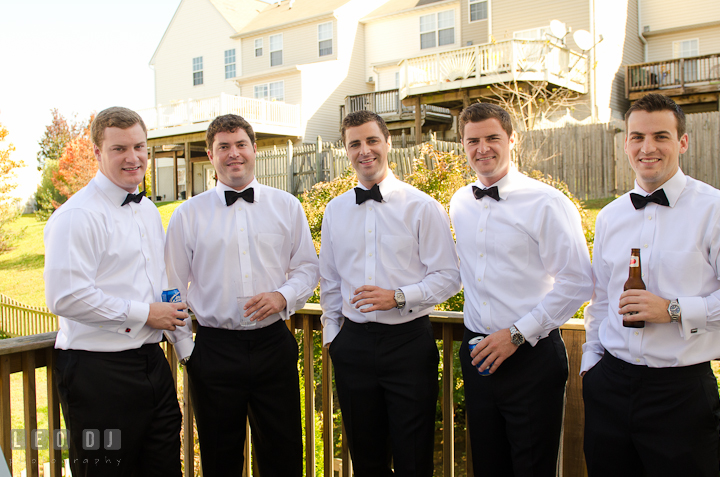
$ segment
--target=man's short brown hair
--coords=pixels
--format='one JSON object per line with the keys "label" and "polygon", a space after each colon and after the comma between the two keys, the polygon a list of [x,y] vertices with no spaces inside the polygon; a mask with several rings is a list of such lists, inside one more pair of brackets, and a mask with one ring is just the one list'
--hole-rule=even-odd
{"label": "man's short brown hair", "polygon": [[104,132],[107,127],[116,127],[122,129],[127,129],[139,123],[147,137],[147,127],[139,114],[127,108],[121,107],[110,107],[97,114],[92,123],[91,128],[91,138],[94,145],[101,149],[104,138]]}
{"label": "man's short brown hair", "polygon": [[628,120],[632,112],[640,111],[644,111],[649,113],[663,111],[671,111],[674,115],[676,119],[676,126],[678,139],[682,137],[686,132],[686,122],[685,115],[681,108],[670,98],[664,95],[655,93],[651,93],[646,95],[634,102],[625,114],[625,125],[627,131]]}
{"label": "man's short brown hair", "polygon": [[490,103],[473,103],[463,110],[459,117],[459,127],[461,138],[464,136],[464,128],[467,123],[474,122],[480,122],[489,119],[496,119],[510,138],[513,132],[513,127],[511,118],[508,112],[498,105]]}
{"label": "man's short brown hair", "polygon": [[349,114],[343,118],[341,128],[341,135],[343,143],[345,145],[346,137],[346,132],[348,128],[357,127],[369,122],[374,121],[377,123],[386,141],[389,139],[390,134],[386,124],[382,117],[373,112],[365,110],[361,110]]}
{"label": "man's short brown hair", "polygon": [[222,132],[226,132],[233,133],[239,129],[243,129],[249,137],[252,145],[254,145],[256,140],[255,134],[252,127],[249,122],[239,115],[231,114],[226,114],[215,118],[208,127],[206,134],[206,142],[208,150],[212,150],[215,135]]}

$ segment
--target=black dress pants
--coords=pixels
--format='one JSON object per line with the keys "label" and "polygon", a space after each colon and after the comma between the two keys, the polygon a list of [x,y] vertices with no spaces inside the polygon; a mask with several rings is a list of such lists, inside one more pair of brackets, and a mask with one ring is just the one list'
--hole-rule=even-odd
{"label": "black dress pants", "polygon": [[439,356],[429,318],[425,316],[404,324],[390,325],[375,323],[359,324],[346,319],[340,332],[331,343],[329,351],[334,365],[337,391],[356,477],[411,476],[433,476],[433,458],[435,414],[438,391],[438,368]]}
{"label": "black dress pants", "polygon": [[655,368],[630,364],[613,356],[605,350],[603,358],[583,376],[583,394],[585,405],[585,427],[584,448],[589,477],[619,476],[645,476],[658,477],[669,476],[718,477],[718,424],[720,420],[720,402],[716,380],[708,362],[685,367]]}
{"label": "black dress pants", "polygon": [[225,330],[198,326],[194,350],[188,363],[189,384],[197,421],[203,476],[208,477],[241,477],[243,465],[243,447],[246,437],[246,421],[249,417],[260,474],[264,477],[298,477],[302,475],[303,444],[302,438],[299,383],[297,366],[298,354],[297,342],[282,320],[267,327],[255,330]]}
{"label": "black dress pants", "polygon": [[94,352],[78,350],[59,350],[55,373],[61,403],[69,436],[69,459],[73,476],[181,476],[180,443],[181,414],[170,369],[159,344],[147,344],[137,349],[118,352]]}
{"label": "black dress pants", "polygon": [[482,377],[472,364],[467,342],[479,334],[466,329],[459,353],[464,380],[466,407],[475,476],[555,477],[556,473],[563,414],[565,388],[568,376],[568,361],[564,343],[557,329],[541,340],[533,347],[526,343],[520,346],[515,353],[502,363],[492,375]]}

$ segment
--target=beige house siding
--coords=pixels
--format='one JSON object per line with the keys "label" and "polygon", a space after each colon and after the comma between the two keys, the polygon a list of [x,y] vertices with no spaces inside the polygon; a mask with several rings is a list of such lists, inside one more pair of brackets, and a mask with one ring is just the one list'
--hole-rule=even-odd
{"label": "beige house siding", "polygon": [[[449,4],[444,4],[435,8],[424,8],[368,21],[365,26],[366,41],[365,46],[365,51],[368,62],[365,77],[375,75],[374,66],[381,65],[385,67],[390,63],[396,63],[405,58],[433,54],[462,47],[462,29],[461,25],[460,2]],[[421,49],[420,44],[420,16],[446,11],[454,10],[455,29],[454,34],[454,43],[440,47]]]}
{"label": "beige house siding", "polygon": [[[321,61],[329,61],[337,58],[337,20],[330,15],[325,18],[290,28],[266,32],[260,35],[242,38],[243,75],[251,75],[275,68],[280,68],[291,65],[304,64]],[[318,42],[318,25],[333,21],[333,54],[320,57]],[[283,42],[282,65],[270,67],[270,36],[282,34]],[[258,37],[263,39],[263,54],[259,57],[255,57],[255,41]]]}
{"label": "beige house siding", "polygon": [[[462,31],[461,46],[467,46],[469,41],[470,42],[475,45],[489,43],[489,20],[487,19],[470,22],[470,17],[469,4],[468,0],[461,0],[460,4],[460,8]],[[488,13],[488,17],[490,16],[491,0],[487,0]]]}
{"label": "beige house siding", "polygon": [[[648,25],[650,33],[669,29],[704,24],[710,22],[720,22],[720,0],[690,0],[682,4],[669,0],[640,0],[641,16],[641,29]],[[716,25],[716,29],[720,35],[720,27]]]}
{"label": "beige house siding", "polygon": [[[236,32],[207,0],[183,0],[154,57],[156,104],[167,104],[172,101],[203,98],[217,95],[221,93],[238,94],[238,89],[232,80],[225,80],[224,66],[224,50],[236,49],[236,75],[242,71],[240,42],[229,37]],[[193,86],[193,69],[192,58],[203,57],[203,85]],[[197,25],[213,25],[205,29]]]}
{"label": "beige house siding", "polygon": [[712,26],[710,27],[698,28],[680,31],[654,36],[648,37],[648,61],[661,61],[673,58],[673,42],[694,39],[698,39],[699,52],[699,56],[716,53],[720,53],[720,26]]}
{"label": "beige house siding", "polygon": [[264,77],[260,79],[243,83],[239,94],[244,97],[249,97],[253,99],[255,86],[283,81],[284,104],[301,104],[301,80],[299,72],[281,75]]}

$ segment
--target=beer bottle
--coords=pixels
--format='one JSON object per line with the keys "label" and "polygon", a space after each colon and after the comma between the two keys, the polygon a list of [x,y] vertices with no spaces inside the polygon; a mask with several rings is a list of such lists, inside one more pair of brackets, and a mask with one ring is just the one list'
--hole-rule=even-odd
{"label": "beer bottle", "polygon": [[[645,290],[646,288],[641,276],[641,268],[640,249],[638,248],[631,249],[631,254],[629,268],[629,276],[624,285],[624,290],[635,289]],[[645,321],[626,321],[623,317],[623,326],[630,328],[645,328]],[[629,312],[628,315],[634,315],[639,312]]]}

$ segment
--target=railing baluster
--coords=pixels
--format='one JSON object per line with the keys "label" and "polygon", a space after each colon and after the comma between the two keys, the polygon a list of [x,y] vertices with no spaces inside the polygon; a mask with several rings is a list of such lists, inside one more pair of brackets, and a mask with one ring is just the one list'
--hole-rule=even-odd
{"label": "railing baluster", "polygon": [[184,473],[184,477],[194,477],[194,440],[193,411],[189,386],[187,368],[183,365],[183,430],[184,428],[183,443]]}
{"label": "railing baluster", "polygon": [[0,446],[4,455],[11,474],[12,474],[11,428],[12,430],[10,399],[10,355],[0,355]]}
{"label": "railing baluster", "polygon": [[315,431],[314,408],[314,373],[313,360],[314,362],[313,317],[310,315],[302,315],[303,336],[304,358],[305,412],[306,475],[307,477],[311,477],[315,475]]}
{"label": "railing baluster", "polygon": [[38,452],[37,447],[32,445],[33,441],[32,434],[37,428],[36,386],[35,371],[35,350],[22,352],[23,392],[24,411],[25,449],[26,477],[36,477],[39,475],[38,464]]}
{"label": "railing baluster", "polygon": [[60,404],[56,381],[53,372],[55,364],[55,349],[51,347],[45,350],[47,382],[48,414],[49,444],[50,470],[50,477],[60,477],[62,470],[62,451],[59,449],[55,449],[54,442],[54,432],[60,429]]}
{"label": "railing baluster", "polygon": [[442,323],[442,330],[443,362],[442,390],[443,432],[443,473],[444,477],[454,477],[454,411],[453,400],[454,384],[453,361],[454,356],[453,351],[453,325],[449,323]]}
{"label": "railing baluster", "polygon": [[331,360],[328,349],[329,348],[322,346],[322,395],[323,417],[324,466],[324,476],[333,476],[334,461],[333,414],[332,368]]}

